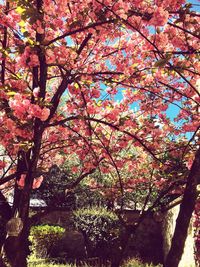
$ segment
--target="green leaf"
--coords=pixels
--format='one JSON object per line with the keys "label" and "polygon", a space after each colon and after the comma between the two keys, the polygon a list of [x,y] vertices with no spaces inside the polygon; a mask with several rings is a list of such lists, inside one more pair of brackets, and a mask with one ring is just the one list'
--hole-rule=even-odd
{"label": "green leaf", "polygon": [[19,5],[16,9],[16,12],[21,15],[25,12],[26,9],[20,6]]}
{"label": "green leaf", "polygon": [[17,93],[13,91],[10,91],[6,93],[8,94],[6,95],[11,96],[13,96]]}

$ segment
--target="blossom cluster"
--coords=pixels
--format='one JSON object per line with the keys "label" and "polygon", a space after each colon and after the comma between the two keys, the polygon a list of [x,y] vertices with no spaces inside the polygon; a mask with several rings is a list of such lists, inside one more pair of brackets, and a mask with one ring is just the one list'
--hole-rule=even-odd
{"label": "blossom cluster", "polygon": [[14,97],[15,98],[10,99],[9,102],[10,107],[12,108],[16,117],[23,120],[24,119],[31,119],[34,117],[41,119],[41,121],[44,121],[49,117],[50,111],[49,109],[45,107],[41,108],[40,106],[36,104],[32,104],[31,101],[20,94],[18,93],[16,93]]}
{"label": "blossom cluster", "polygon": [[150,23],[156,26],[163,26],[167,23],[169,16],[169,15],[168,11],[164,10],[162,7],[158,7],[153,14],[153,16],[151,20],[150,19]]}
{"label": "blossom cluster", "polygon": [[[35,189],[39,188],[40,186],[43,181],[44,177],[42,176],[39,177],[34,179],[33,183],[32,188]],[[26,175],[27,174],[22,174],[20,178],[17,182],[18,187],[22,189],[25,185]]]}

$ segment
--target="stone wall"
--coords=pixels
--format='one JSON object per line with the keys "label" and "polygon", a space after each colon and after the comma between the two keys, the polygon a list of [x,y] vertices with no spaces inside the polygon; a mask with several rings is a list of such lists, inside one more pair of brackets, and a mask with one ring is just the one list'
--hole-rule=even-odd
{"label": "stone wall", "polygon": [[[154,217],[150,214],[141,224],[136,233],[131,236],[127,252],[127,257],[138,257],[148,262],[159,263],[163,263],[164,259],[169,251],[173,234],[175,227],[176,220],[179,210],[179,206],[175,206],[175,207],[164,214],[164,217],[158,219]],[[63,226],[66,230],[66,234],[62,243],[62,247],[66,252],[73,256],[75,250],[79,251],[81,257],[84,255],[85,251],[83,238],[80,233],[75,232],[72,226],[72,213],[67,211],[55,211],[48,214],[41,219],[41,224],[53,224]],[[192,226],[190,226],[182,259],[178,267],[196,267],[195,263],[194,252],[194,230]],[[138,219],[139,213],[135,211],[125,211],[124,215],[128,223],[133,224]],[[75,253],[77,258],[78,254]],[[79,247],[79,243],[80,245],[80,250]]]}
{"label": "stone wall", "polygon": [[[151,262],[156,265],[163,262],[163,251],[162,246],[163,248],[162,227],[162,223],[160,222],[155,221],[152,215],[151,214],[147,217],[146,217],[137,230],[135,234],[132,234],[129,244],[128,256],[141,258],[143,261],[151,263]],[[134,212],[129,212],[128,217],[130,222],[134,222],[134,219],[136,219]]]}
{"label": "stone wall", "polygon": [[[163,261],[162,244],[162,237],[161,224],[157,222],[153,219],[152,215],[149,215],[142,223],[135,233],[131,236],[127,251],[127,257],[137,257],[142,259],[148,262],[152,262],[156,264]],[[60,245],[62,247],[59,249],[65,251],[68,256],[72,257],[76,255],[76,257],[82,257],[85,253],[85,249],[83,243],[83,238],[81,233],[78,234],[72,227],[72,219],[71,221],[72,214],[71,212],[63,211],[54,211],[42,217],[41,222],[43,224],[47,224],[60,225],[66,229],[66,233]],[[129,224],[133,224],[137,221],[139,213],[135,211],[127,211],[123,214],[125,218]]]}

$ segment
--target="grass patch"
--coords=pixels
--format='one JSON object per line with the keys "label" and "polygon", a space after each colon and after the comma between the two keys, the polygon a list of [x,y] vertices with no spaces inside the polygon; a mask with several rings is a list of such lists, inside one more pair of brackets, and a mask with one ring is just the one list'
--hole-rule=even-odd
{"label": "grass patch", "polygon": [[[65,264],[61,264],[57,263],[52,260],[53,261],[46,259],[32,259],[34,260],[29,260],[28,265],[28,267],[77,267],[77,265],[75,264],[71,264],[67,263]],[[82,267],[90,267],[90,265],[85,264],[84,263]],[[98,265],[97,267],[99,267]]]}
{"label": "grass patch", "polygon": [[62,264],[56,263],[53,261],[46,259],[34,259],[36,258],[29,260],[28,263],[28,267],[76,267],[74,266],[69,264],[65,265],[67,264]]}
{"label": "grass patch", "polygon": [[[60,264],[47,259],[35,259],[33,260],[29,260],[29,262],[28,267],[77,267],[77,265],[75,264]],[[133,259],[129,259],[123,263],[122,267],[162,267],[162,265],[161,264],[157,265],[150,264],[146,263],[144,263],[138,259],[134,258]],[[82,267],[90,267],[90,265],[84,264],[83,263]],[[100,266],[95,266],[98,267]]]}
{"label": "grass patch", "polygon": [[47,263],[29,263],[28,267],[75,267],[73,265],[69,265],[59,264],[55,264],[51,263],[53,264]]}
{"label": "grass patch", "polygon": [[134,258],[132,259],[128,259],[127,262],[126,260],[122,266],[123,267],[162,267],[162,265],[158,264],[160,265],[156,265],[145,263],[144,263],[138,259]]}

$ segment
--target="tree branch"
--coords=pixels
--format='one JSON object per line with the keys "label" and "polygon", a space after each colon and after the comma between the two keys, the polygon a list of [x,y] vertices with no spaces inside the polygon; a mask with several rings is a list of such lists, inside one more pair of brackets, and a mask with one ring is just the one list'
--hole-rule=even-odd
{"label": "tree branch", "polygon": [[0,185],[2,185],[15,178],[16,177],[16,173],[14,173],[12,174],[7,176],[1,179],[0,180]]}
{"label": "tree branch", "polygon": [[75,29],[77,30],[70,31],[66,33],[62,34],[64,35],[59,36],[52,40],[46,43],[43,44],[46,46],[48,46],[53,43],[66,37],[77,33],[84,32],[86,30],[94,28],[98,26],[100,26],[106,24],[112,23],[116,20],[113,19],[109,19],[111,20],[102,21],[94,23],[91,23],[91,24],[81,28]]}
{"label": "tree branch", "polygon": [[78,185],[84,178],[91,174],[95,172],[96,168],[92,168],[91,170],[87,172],[80,175],[77,179],[66,186],[66,189],[72,189]]}
{"label": "tree branch", "polygon": [[77,52],[78,55],[80,55],[82,51],[87,44],[90,39],[91,39],[92,35],[90,32],[85,38],[81,44]]}
{"label": "tree branch", "polygon": [[200,35],[198,35],[189,31],[188,30],[183,28],[178,25],[168,22],[167,24],[171,26],[179,29],[199,39],[200,39]]}

